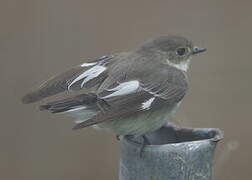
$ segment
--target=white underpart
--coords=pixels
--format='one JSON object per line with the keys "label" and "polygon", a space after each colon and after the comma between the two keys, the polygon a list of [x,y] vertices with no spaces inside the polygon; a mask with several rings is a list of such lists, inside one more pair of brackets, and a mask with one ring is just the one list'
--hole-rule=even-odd
{"label": "white underpart", "polygon": [[84,78],[85,78],[82,83],[81,85],[81,89],[85,83],[94,78],[98,76],[107,69],[105,68],[107,67],[97,65],[93,67],[84,72],[75,79],[69,84],[68,88],[69,90],[71,86],[75,83]]}
{"label": "white underpart", "polygon": [[93,62],[95,63],[84,63],[79,66],[83,67],[86,67],[93,66],[97,64],[97,62]]}
{"label": "white underpart", "polygon": [[125,82],[121,84],[114,88],[106,90],[109,91],[114,91],[114,92],[102,98],[110,98],[116,96],[120,96],[129,94],[137,92],[137,91],[139,87],[139,82],[137,80],[126,82]]}
{"label": "white underpart", "polygon": [[150,109],[152,103],[155,99],[155,97],[153,97],[148,100],[142,103],[142,107],[143,111],[145,109]]}
{"label": "white underpart", "polygon": [[190,62],[190,59],[186,60],[187,61],[182,61],[182,62],[178,64],[174,63],[167,59],[167,64],[176,68],[180,70],[182,70],[186,72],[188,70]]}

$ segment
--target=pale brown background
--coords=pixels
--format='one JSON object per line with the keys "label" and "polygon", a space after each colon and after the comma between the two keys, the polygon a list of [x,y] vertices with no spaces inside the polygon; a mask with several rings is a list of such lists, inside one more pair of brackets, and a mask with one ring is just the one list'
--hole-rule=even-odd
{"label": "pale brown background", "polygon": [[38,104],[28,106],[20,104],[20,98],[33,87],[56,73],[63,71],[70,67],[81,63],[80,57],[92,58],[133,48],[146,39],[163,34],[179,34],[184,35],[192,40],[197,44],[208,49],[207,53],[194,57],[190,71],[190,91],[176,117],[185,125],[197,127],[218,127],[225,131],[225,138],[219,145],[215,160],[215,180],[238,180],[251,179],[252,173],[252,151],[251,90],[252,62],[251,55],[252,37],[252,4],[250,0],[233,1],[229,0],[214,0],[204,1],[200,0],[182,1],[156,0],[136,0],[132,1],[120,0],[7,0],[0,0],[0,9],[0,99],[0,179],[13,180],[96,180],[104,179],[109,180],[117,179],[118,146],[114,136],[110,134],[96,131],[91,128],[79,131],[71,131],[73,122],[67,118],[38,111]]}

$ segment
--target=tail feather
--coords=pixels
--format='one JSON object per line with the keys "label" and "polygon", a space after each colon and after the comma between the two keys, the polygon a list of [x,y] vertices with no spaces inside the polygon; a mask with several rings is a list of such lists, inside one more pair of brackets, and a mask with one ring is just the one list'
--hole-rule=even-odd
{"label": "tail feather", "polygon": [[77,96],[61,100],[50,102],[44,105],[42,105],[40,106],[40,110],[47,110],[53,113],[69,112],[73,112],[73,111],[86,109],[87,110],[94,110],[96,109],[96,105],[97,97],[95,94],[83,94]]}
{"label": "tail feather", "polygon": [[40,92],[41,91],[34,91],[28,94],[23,97],[22,98],[22,103],[27,104],[35,102],[41,100],[43,98]]}

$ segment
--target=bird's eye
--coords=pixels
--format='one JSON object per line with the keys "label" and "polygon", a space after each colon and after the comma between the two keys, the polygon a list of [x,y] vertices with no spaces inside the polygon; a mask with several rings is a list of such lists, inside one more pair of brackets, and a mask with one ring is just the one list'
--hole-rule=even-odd
{"label": "bird's eye", "polygon": [[178,48],[176,51],[177,55],[182,56],[186,53],[186,48]]}

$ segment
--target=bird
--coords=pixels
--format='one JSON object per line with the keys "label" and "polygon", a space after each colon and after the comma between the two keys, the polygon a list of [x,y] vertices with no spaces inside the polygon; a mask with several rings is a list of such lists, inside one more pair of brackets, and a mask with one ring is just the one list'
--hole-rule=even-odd
{"label": "bird", "polygon": [[184,37],[175,35],[164,35],[144,41],[141,45],[130,51],[111,54],[83,62],[83,63],[53,77],[34,90],[25,95],[22,99],[23,104],[27,104],[36,102],[54,95],[66,92],[70,95],[73,91],[79,93],[72,96],[53,101],[40,105],[40,110],[72,117],[75,121],[74,130],[84,128],[90,126],[109,131],[119,136],[131,136],[136,137],[143,136],[148,133],[153,132],[159,129],[172,119],[188,90],[188,78],[187,73],[192,57],[207,50],[196,46],[195,47],[191,41]]}

